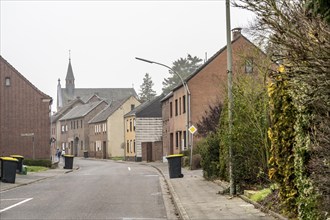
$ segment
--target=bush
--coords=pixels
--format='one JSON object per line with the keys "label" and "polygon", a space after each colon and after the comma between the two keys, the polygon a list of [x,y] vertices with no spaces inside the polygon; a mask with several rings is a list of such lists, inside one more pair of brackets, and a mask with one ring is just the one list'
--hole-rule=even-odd
{"label": "bush", "polygon": [[217,135],[213,134],[211,135],[210,135],[206,138],[198,143],[198,148],[200,156],[200,162],[201,166],[203,169],[203,174],[204,178],[209,179],[211,179],[219,177],[220,172],[219,171],[219,140]]}
{"label": "bush", "polygon": [[52,164],[51,160],[47,159],[34,159],[36,160],[30,159],[24,159],[23,162],[24,165],[31,166],[37,166],[48,167],[50,168]]}
{"label": "bush", "polygon": [[197,155],[193,155],[192,160],[192,165],[191,169],[193,170],[202,168],[201,167],[201,155],[199,154],[195,154]]}
{"label": "bush", "polygon": [[190,157],[188,156],[183,156],[182,159],[181,163],[182,161],[182,167],[189,167],[190,165]]}

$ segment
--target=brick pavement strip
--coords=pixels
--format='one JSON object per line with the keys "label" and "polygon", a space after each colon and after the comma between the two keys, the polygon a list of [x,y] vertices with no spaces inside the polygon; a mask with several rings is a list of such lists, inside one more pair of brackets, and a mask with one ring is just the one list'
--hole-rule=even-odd
{"label": "brick pavement strip", "polygon": [[171,183],[177,194],[190,219],[275,219],[255,208],[252,204],[248,203],[237,197],[230,198],[229,196],[221,195],[217,193],[221,190],[217,184],[204,180],[202,177],[194,175],[189,175],[187,171],[183,179],[170,179]]}
{"label": "brick pavement strip", "polygon": [[202,176],[202,170],[193,170],[193,171],[182,168],[183,178],[178,178],[170,179],[168,173],[168,168],[166,163],[149,163],[153,166],[160,170],[167,181],[171,190],[171,187],[174,193],[173,197],[179,212],[182,219],[249,219],[276,219],[254,207],[254,205],[247,202],[238,197],[229,198],[229,196],[218,194],[224,190],[224,188],[214,182],[206,181]]}

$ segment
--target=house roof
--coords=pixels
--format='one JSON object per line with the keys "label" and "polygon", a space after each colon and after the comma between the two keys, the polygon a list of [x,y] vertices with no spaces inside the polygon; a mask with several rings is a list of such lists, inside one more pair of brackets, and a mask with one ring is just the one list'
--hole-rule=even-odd
{"label": "house roof", "polygon": [[[79,98],[85,102],[86,102],[94,95],[96,95],[100,97],[108,102],[110,102],[114,100],[120,100],[124,99],[133,95],[133,96],[137,97],[137,95],[134,89],[135,88],[75,88],[75,97],[81,97]],[[70,99],[70,96],[66,93],[66,89],[62,87],[63,104],[66,105]]]}
{"label": "house roof", "polygon": [[125,117],[129,116],[144,117],[160,117],[162,116],[162,112],[160,100],[165,97],[163,93],[162,95],[158,96],[151,100],[145,102],[139,106],[134,109],[130,112],[125,115]]}
{"label": "house roof", "polygon": [[104,121],[106,121],[108,118],[110,116],[119,108],[130,98],[131,98],[131,96],[127,98],[126,99],[113,101],[104,109],[88,122],[89,123],[96,123]]}
{"label": "house roof", "polygon": [[[217,57],[226,50],[227,46],[227,45],[223,47],[218,51],[210,58],[203,64],[198,68],[191,74],[189,75],[182,81],[187,82],[200,72],[203,69],[208,65]],[[232,40],[231,44],[232,44],[239,40],[237,39],[243,38],[247,41],[253,45],[254,45],[253,43],[244,36],[243,35],[239,35],[236,39]],[[172,91],[174,91],[182,87],[182,82],[180,82],[177,86],[172,89]],[[170,94],[168,94],[169,96],[164,97],[161,101],[163,102],[164,101],[171,97]]]}
{"label": "house roof", "polygon": [[25,81],[38,93],[42,96],[44,96],[45,99],[50,99],[51,101],[50,103],[52,103],[52,96],[51,98],[50,96],[46,94],[41,91],[35,86],[27,79],[17,70],[6,60],[0,55],[0,60],[15,72],[21,79]]}
{"label": "house roof", "polygon": [[73,108],[73,105],[77,103],[85,104],[81,99],[77,98],[77,99],[71,101],[66,105],[63,107],[53,115],[52,114],[51,119],[52,123],[58,120],[59,119],[67,112],[72,108]]}
{"label": "house roof", "polygon": [[85,116],[91,111],[102,103],[104,103],[102,102],[108,103],[103,100],[98,102],[93,102],[78,106],[77,106],[72,109],[66,114],[62,117],[61,116],[60,121],[73,119],[83,117]]}
{"label": "house roof", "polygon": [[165,94],[165,98],[164,96],[160,101],[162,102],[168,99],[173,96],[173,91],[170,91],[166,96]]}

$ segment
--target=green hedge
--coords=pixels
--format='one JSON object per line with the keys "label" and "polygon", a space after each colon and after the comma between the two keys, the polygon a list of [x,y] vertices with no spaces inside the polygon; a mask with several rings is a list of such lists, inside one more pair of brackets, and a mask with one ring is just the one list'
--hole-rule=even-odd
{"label": "green hedge", "polygon": [[34,159],[36,160],[30,159],[24,159],[23,162],[24,165],[31,166],[37,166],[48,167],[50,168],[52,164],[51,160],[47,159]]}

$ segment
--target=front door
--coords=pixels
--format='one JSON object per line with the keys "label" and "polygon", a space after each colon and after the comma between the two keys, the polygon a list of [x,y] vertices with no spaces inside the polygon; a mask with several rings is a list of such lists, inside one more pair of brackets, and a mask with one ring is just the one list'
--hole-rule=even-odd
{"label": "front door", "polygon": [[106,159],[106,141],[103,141],[103,147],[102,145],[103,153],[103,159]]}
{"label": "front door", "polygon": [[76,137],[74,141],[74,155],[75,157],[78,156],[78,150],[79,138]]}
{"label": "front door", "polygon": [[172,155],[174,152],[174,148],[173,150],[174,143],[173,145],[174,141],[174,138],[173,133],[170,133],[170,144],[169,149],[170,147],[169,151],[169,155]]}
{"label": "front door", "polygon": [[152,162],[152,143],[151,142],[147,142],[147,162]]}

